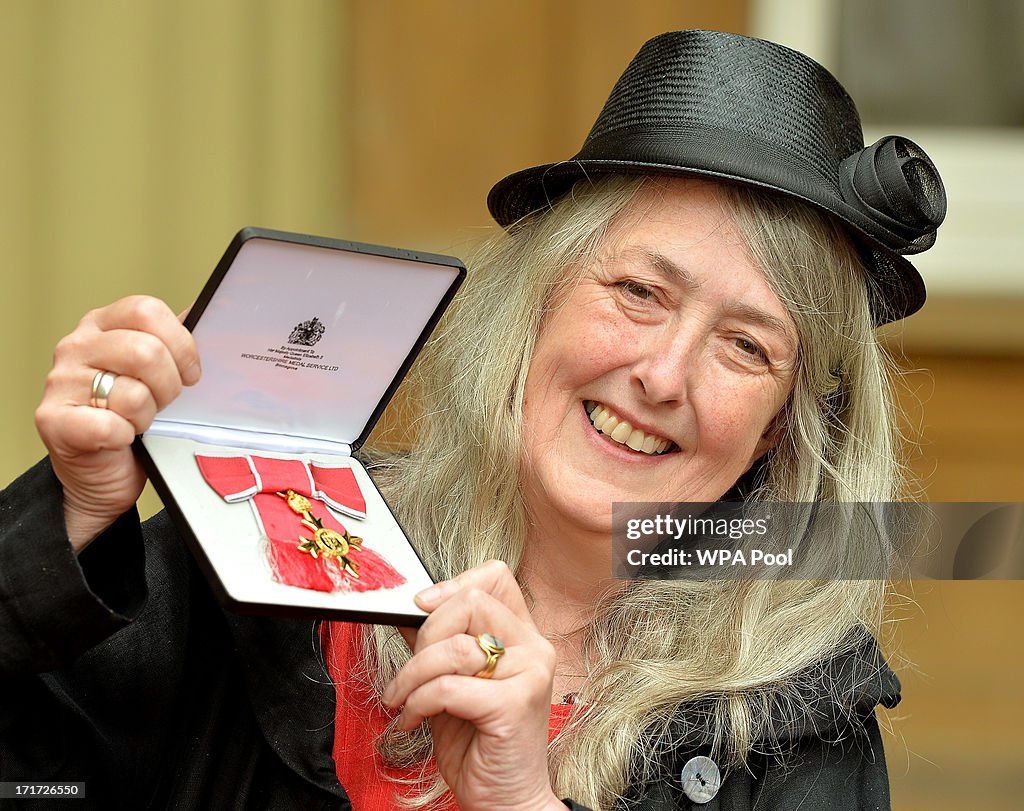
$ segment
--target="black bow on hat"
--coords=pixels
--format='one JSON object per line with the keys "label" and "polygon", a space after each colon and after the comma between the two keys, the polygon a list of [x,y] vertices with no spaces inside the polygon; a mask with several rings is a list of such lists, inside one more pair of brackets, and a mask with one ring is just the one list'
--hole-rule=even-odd
{"label": "black bow on hat", "polygon": [[663,34],[648,41],[620,77],[580,151],[570,160],[517,172],[496,183],[488,197],[488,207],[498,223],[506,227],[530,213],[549,206],[582,178],[600,174],[692,174],[751,184],[804,200],[840,219],[857,242],[875,283],[871,303],[876,325],[900,319],[919,310],[927,297],[922,279],[904,255],[922,252],[934,243],[936,229],[946,214],[946,197],[938,171],[922,149],[908,139],[889,135],[865,149],[859,115],[849,95],[828,71],[808,56],[771,42],[723,32],[682,31]]}

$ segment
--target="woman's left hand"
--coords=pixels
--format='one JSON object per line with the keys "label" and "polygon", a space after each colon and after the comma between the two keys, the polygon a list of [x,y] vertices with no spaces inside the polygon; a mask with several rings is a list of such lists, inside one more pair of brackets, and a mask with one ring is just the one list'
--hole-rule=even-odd
{"label": "woman's left hand", "polygon": [[[402,708],[398,727],[409,731],[429,717],[437,766],[463,810],[564,808],[550,789],[547,754],[550,701],[556,658],[554,647],[536,629],[518,584],[505,564],[493,560],[418,594],[416,603],[431,614],[418,631],[402,630],[415,653],[383,694],[385,704]],[[488,659],[476,639],[485,632],[497,637],[505,647],[490,679],[476,677]]]}

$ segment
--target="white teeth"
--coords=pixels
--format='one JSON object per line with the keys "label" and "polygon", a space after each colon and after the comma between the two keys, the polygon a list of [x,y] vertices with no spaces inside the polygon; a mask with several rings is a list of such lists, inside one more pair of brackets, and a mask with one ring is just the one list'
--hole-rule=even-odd
{"label": "white teeth", "polygon": [[617,443],[622,444],[637,452],[649,455],[654,455],[662,453],[672,446],[673,442],[654,435],[648,435],[642,430],[633,428],[630,423],[620,418],[603,405],[593,401],[587,401],[585,405],[592,423],[596,429]]}

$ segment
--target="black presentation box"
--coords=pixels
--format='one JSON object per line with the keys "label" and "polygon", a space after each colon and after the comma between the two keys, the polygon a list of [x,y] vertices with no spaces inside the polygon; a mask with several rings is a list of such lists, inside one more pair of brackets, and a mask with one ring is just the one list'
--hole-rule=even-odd
{"label": "black presentation box", "polygon": [[203,370],[202,379],[167,407],[137,441],[138,450],[156,488],[218,596],[231,611],[416,626],[426,617],[415,605],[412,596],[433,581],[371,478],[353,454],[365,440],[466,275],[464,266],[456,258],[249,227],[235,236],[185,321],[197,341]]}

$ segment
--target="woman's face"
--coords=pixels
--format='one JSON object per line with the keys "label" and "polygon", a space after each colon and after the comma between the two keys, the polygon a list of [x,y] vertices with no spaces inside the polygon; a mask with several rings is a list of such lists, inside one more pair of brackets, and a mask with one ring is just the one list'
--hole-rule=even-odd
{"label": "woman's face", "polygon": [[714,501],[721,497],[752,464],[774,444],[773,423],[792,389],[798,353],[796,326],[743,244],[715,183],[686,179],[649,183],[613,223],[592,264],[546,318],[527,377],[524,404],[526,471],[525,494],[535,520],[605,532],[610,530],[612,501]]}

